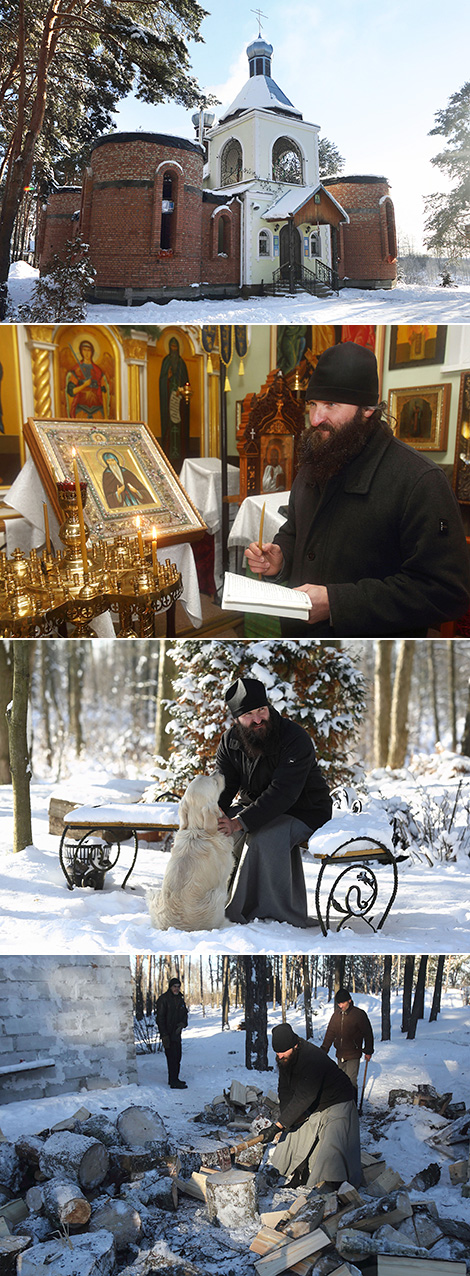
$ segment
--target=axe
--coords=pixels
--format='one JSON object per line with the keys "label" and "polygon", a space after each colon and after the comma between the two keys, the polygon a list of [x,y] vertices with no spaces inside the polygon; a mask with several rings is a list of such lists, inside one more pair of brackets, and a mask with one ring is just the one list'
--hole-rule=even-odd
{"label": "axe", "polygon": [[369,1061],[367,1058],[365,1062],[363,1081],[362,1088],[361,1097],[358,1109],[359,1116],[362,1114],[364,1095],[368,1066]]}
{"label": "axe", "polygon": [[264,1142],[263,1134],[268,1127],[265,1127],[254,1137],[249,1140],[245,1140],[236,1145],[220,1149],[217,1154],[219,1164],[222,1171],[225,1171],[231,1168],[232,1160],[232,1156],[236,1155],[248,1148]]}

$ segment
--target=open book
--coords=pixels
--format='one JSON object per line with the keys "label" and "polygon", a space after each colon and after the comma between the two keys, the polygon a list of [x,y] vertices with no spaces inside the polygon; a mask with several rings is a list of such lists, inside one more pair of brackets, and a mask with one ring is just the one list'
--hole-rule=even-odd
{"label": "open book", "polygon": [[225,572],[222,609],[247,611],[262,615],[290,617],[307,621],[311,606],[311,601],[306,593],[266,581],[259,581],[252,577]]}

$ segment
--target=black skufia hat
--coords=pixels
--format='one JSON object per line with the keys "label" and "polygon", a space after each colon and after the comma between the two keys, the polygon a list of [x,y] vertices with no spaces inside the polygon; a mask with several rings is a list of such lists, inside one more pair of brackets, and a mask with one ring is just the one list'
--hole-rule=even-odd
{"label": "black skufia hat", "polygon": [[225,694],[225,702],[233,717],[237,718],[241,715],[268,705],[265,685],[257,679],[247,677],[240,678],[228,688]]}
{"label": "black skufia hat", "polygon": [[272,1043],[275,1053],[283,1053],[296,1046],[300,1040],[289,1023],[282,1023],[273,1027],[272,1034]]}
{"label": "black skufia hat", "polygon": [[344,342],[326,349],[321,355],[307,386],[306,403],[314,401],[344,403],[364,407],[374,407],[378,404],[379,392],[377,362],[374,353],[368,348],[360,346],[352,342]]}

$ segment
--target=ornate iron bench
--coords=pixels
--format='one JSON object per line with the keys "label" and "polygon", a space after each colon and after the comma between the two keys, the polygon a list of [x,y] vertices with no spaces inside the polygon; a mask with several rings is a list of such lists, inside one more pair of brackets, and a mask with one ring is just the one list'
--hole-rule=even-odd
{"label": "ornate iron bench", "polygon": [[[396,856],[392,850],[377,839],[362,836],[344,841],[330,853],[314,853],[313,858],[321,862],[316,886],[315,899],[317,917],[324,935],[331,929],[332,914],[340,919],[335,930],[339,930],[354,918],[361,918],[375,932],[382,928],[396,897],[398,886],[398,862],[408,859],[406,855]],[[378,881],[378,871],[387,866],[391,869],[388,887],[383,873]],[[374,913],[377,905],[378,917]]]}
{"label": "ornate iron bench", "polygon": [[123,843],[132,842],[131,860],[120,886],[124,889],[135,866],[138,852],[138,834],[155,829],[164,832],[172,832],[178,828],[178,798],[172,794],[170,800],[148,804],[138,803],[127,805],[86,806],[74,808],[64,819],[64,828],[59,845],[59,860],[69,890],[75,887],[91,887],[98,890],[103,889],[106,875],[118,863]]}

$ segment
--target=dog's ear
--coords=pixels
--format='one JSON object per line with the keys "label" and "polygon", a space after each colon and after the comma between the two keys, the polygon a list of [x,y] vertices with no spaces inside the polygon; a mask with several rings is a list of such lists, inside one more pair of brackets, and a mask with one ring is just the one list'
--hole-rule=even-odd
{"label": "dog's ear", "polygon": [[182,830],[188,828],[188,815],[189,803],[186,794],[185,794],[179,803],[178,811],[179,813],[179,825]]}
{"label": "dog's ear", "polygon": [[217,832],[218,828],[219,809],[216,807],[207,805],[202,808],[201,812],[203,823],[203,827],[206,832],[213,834]]}

